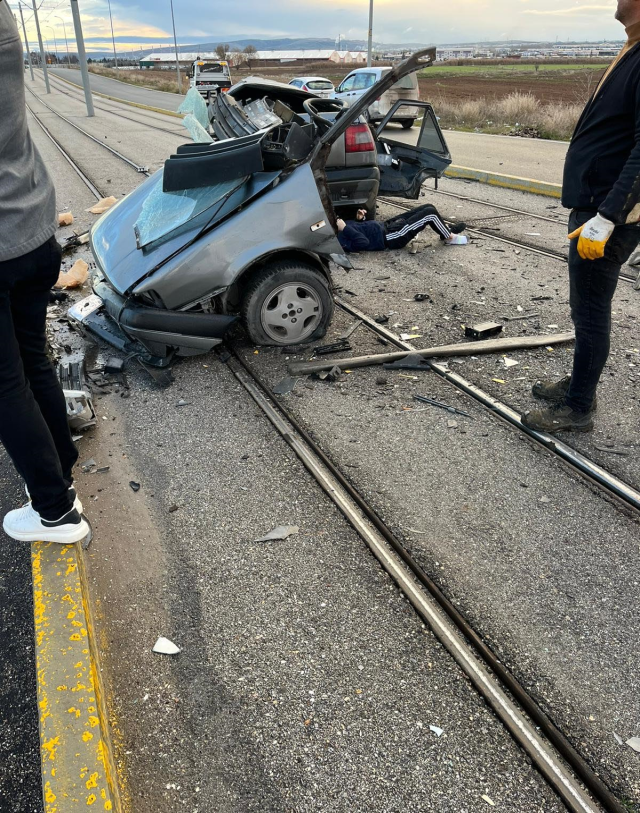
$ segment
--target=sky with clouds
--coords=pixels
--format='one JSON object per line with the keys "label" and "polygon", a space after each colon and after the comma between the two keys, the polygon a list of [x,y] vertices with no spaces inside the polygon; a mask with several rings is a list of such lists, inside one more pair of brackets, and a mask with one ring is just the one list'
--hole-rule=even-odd
{"label": "sky with clouds", "polygon": [[[623,27],[613,19],[617,0],[447,0],[374,0],[374,41],[388,43],[457,43],[487,40],[581,40],[623,39]],[[327,37],[366,38],[369,0],[323,0],[319,3],[289,0],[174,0],[177,35],[180,45],[234,37]],[[170,0],[138,0],[134,2],[110,1],[118,49],[149,48],[172,42]],[[87,51],[110,47],[109,11],[106,0],[79,0]],[[52,27],[62,49],[64,20],[71,48],[74,30],[68,0],[38,0],[44,36],[52,39]],[[34,40],[33,20],[27,24],[27,35]],[[17,0],[9,0],[9,4],[17,10]],[[25,7],[25,20],[33,17]]]}

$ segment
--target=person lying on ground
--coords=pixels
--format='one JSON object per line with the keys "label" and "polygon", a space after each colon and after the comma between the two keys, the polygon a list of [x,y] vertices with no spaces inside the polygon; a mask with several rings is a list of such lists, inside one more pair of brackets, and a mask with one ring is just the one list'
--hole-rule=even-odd
{"label": "person lying on ground", "polygon": [[23,49],[12,10],[0,0],[0,75],[2,83],[2,114],[0,122],[0,440],[26,484],[29,501],[22,507],[7,513],[2,527],[9,536],[20,541],[39,541],[69,544],[82,540],[89,532],[88,524],[81,514],[82,507],[74,491],[72,469],[78,456],[68,425],[65,397],[46,350],[46,318],[50,290],[58,279],[61,263],[61,249],[55,238],[57,219],[54,186],[42,159],[29,134],[25,103]]}
{"label": "person lying on ground", "polygon": [[622,265],[627,261],[640,241],[640,0],[618,0],[615,18],[626,27],[627,43],[605,73],[581,116],[566,155],[562,193],[562,205],[571,210],[568,237],[571,242],[568,267],[571,317],[574,323],[576,336],[572,372],[559,381],[537,381],[533,387],[533,395],[550,403],[548,407],[529,411],[522,416],[522,422],[530,429],[554,433],[560,431],[591,431],[596,407],[596,390],[610,350],[611,305]]}
{"label": "person lying on ground", "polygon": [[465,245],[468,239],[459,233],[466,229],[466,224],[459,223],[448,228],[436,208],[430,204],[425,204],[403,214],[385,221],[366,220],[366,210],[358,209],[356,221],[338,219],[338,239],[346,252],[371,251],[382,251],[386,249],[398,249],[404,247],[429,225],[446,245]]}

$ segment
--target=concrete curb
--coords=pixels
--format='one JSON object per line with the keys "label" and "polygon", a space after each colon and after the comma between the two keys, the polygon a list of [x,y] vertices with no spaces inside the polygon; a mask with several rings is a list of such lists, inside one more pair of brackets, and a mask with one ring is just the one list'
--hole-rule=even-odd
{"label": "concrete curb", "polygon": [[[151,111],[177,118],[183,120],[183,115],[177,112],[138,103],[120,98],[111,96],[92,89],[92,94],[120,103],[145,110]],[[63,77],[53,74],[55,78],[70,85],[75,88],[82,90],[82,86],[78,85]],[[137,86],[127,83],[121,82],[121,84],[125,84],[132,88]]]}
{"label": "concrete curb", "polygon": [[450,165],[445,173],[446,177],[458,179],[472,180],[494,186],[556,198],[561,198],[562,185],[553,183],[503,174],[454,165]]}
{"label": "concrete curb", "polygon": [[31,545],[32,563],[37,678],[44,813],[74,813],[88,808],[118,813],[122,810],[114,763],[95,638],[81,559],[82,553],[77,546],[38,542]]}

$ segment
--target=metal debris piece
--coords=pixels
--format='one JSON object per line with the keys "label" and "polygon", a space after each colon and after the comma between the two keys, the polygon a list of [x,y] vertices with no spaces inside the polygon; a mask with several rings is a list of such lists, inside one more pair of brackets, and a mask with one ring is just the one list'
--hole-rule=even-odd
{"label": "metal debris piece", "polygon": [[483,340],[502,332],[503,326],[496,322],[487,321],[471,326],[465,327],[465,336],[474,340]]}
{"label": "metal debris piece", "polygon": [[358,320],[354,323],[339,337],[339,341],[343,341],[347,339],[354,334],[357,329],[363,324],[363,320]]}
{"label": "metal debris piece", "polygon": [[180,506],[176,504],[174,504],[168,508],[168,513],[173,513],[179,510]]}
{"label": "metal debris piece", "polygon": [[621,736],[614,732],[613,735],[616,741],[619,745],[623,745],[625,743],[624,742]]}
{"label": "metal debris piece", "polygon": [[146,363],[142,359],[138,358],[138,361],[143,368],[147,371],[158,385],[162,387],[168,387],[174,380],[172,372],[170,368],[159,368]]}
{"label": "metal debris piece", "polygon": [[443,734],[443,729],[437,726],[433,725],[429,725],[429,729],[439,737]]}
{"label": "metal debris piece", "polygon": [[627,740],[625,744],[637,752],[640,752],[640,737],[634,737]]}
{"label": "metal debris piece", "polygon": [[90,459],[81,464],[81,468],[83,472],[87,473],[91,471],[92,469],[96,468],[96,463],[94,459]]}
{"label": "metal debris piece", "polygon": [[285,377],[272,388],[272,392],[277,395],[283,395],[290,394],[294,389],[299,379],[295,377]]}
{"label": "metal debris piece", "polygon": [[450,412],[459,415],[469,418],[473,417],[468,413],[451,406],[420,395],[414,394],[414,400],[432,405]]}
{"label": "metal debris piece", "polygon": [[286,526],[278,526],[270,531],[264,536],[258,539],[255,539],[254,542],[281,541],[287,539],[290,535],[298,534],[299,530],[299,526],[284,525]]}
{"label": "metal debris piece", "polygon": [[70,428],[75,431],[83,430],[96,425],[96,415],[91,396],[85,382],[82,362],[69,362],[58,365],[58,377],[62,387],[67,409],[67,417]]}
{"label": "metal debris piece", "polygon": [[431,304],[433,304],[433,301],[429,294],[425,293],[417,293],[414,297],[414,301],[418,302],[422,302],[426,301],[430,303]]}
{"label": "metal debris piece", "polygon": [[342,371],[340,367],[335,366],[328,370],[322,371],[317,374],[317,378],[321,380],[326,381],[335,382],[341,377]]}
{"label": "metal debris piece", "polygon": [[346,352],[351,350],[352,348],[349,342],[345,339],[341,338],[336,342],[315,347],[313,352],[315,356],[324,355],[340,352]]}
{"label": "metal debris piece", "polygon": [[137,493],[140,489],[141,487],[140,483],[139,483],[135,481],[130,481],[129,484],[132,490]]}
{"label": "metal debris piece", "polygon": [[176,403],[176,407],[181,407],[189,405],[192,405],[192,402],[184,400],[185,399],[181,399]]}
{"label": "metal debris piece", "polygon": [[382,364],[384,369],[401,369],[425,371],[429,371],[432,369],[429,363],[422,356],[417,353],[410,353],[403,358],[391,363]]}
{"label": "metal debris piece", "polygon": [[385,324],[389,322],[389,316],[388,316],[384,314],[378,314],[374,319],[375,322],[379,324]]}
{"label": "metal debris piece", "polygon": [[169,655],[176,655],[182,652],[180,648],[170,640],[165,637],[160,636],[151,650],[155,653]]}
{"label": "metal debris piece", "polygon": [[529,319],[537,318],[540,314],[537,312],[532,313],[509,317],[511,316],[503,316],[502,318],[506,321],[510,322],[513,321],[521,321]]}
{"label": "metal debris piece", "polygon": [[124,360],[118,357],[114,356],[107,357],[104,367],[104,372],[108,374],[117,374],[122,372],[124,368]]}
{"label": "metal debris piece", "polygon": [[602,446],[594,444],[595,448],[600,451],[617,455],[622,456],[629,456],[630,452],[626,450],[622,449],[612,448]]}
{"label": "metal debris piece", "polygon": [[109,471],[110,470],[110,466],[106,465],[108,466],[103,466],[96,469],[97,473],[105,473]]}

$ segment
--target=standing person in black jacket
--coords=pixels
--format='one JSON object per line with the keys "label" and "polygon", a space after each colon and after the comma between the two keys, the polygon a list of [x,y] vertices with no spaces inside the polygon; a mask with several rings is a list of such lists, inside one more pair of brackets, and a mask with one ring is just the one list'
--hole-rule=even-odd
{"label": "standing person in black jacket", "polygon": [[564,172],[562,202],[571,212],[569,223],[570,240],[569,267],[571,317],[575,326],[576,340],[572,373],[559,381],[538,381],[533,387],[533,395],[550,402],[549,407],[526,412],[522,418],[524,425],[539,431],[591,431],[596,404],[596,388],[609,353],[611,322],[611,305],[622,263],[626,262],[640,241],[640,0],[618,0],[616,17],[626,28],[628,42],[604,75],[578,122],[567,154]]}

